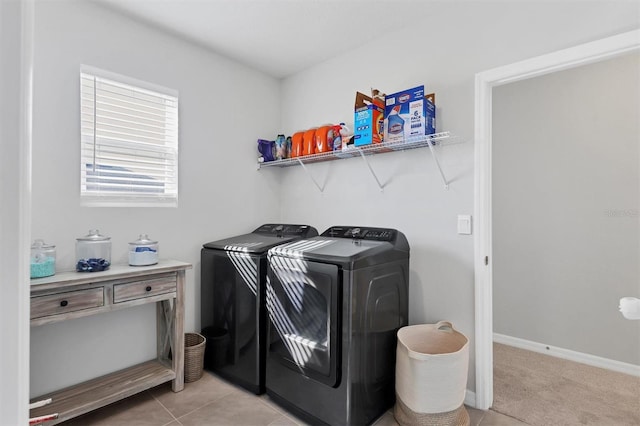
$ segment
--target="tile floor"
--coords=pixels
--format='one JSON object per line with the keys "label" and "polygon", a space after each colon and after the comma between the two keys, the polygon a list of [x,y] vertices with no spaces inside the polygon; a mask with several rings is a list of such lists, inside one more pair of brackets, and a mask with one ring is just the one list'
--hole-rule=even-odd
{"label": "tile floor", "polygon": [[[285,426],[306,425],[303,421],[288,413],[269,399],[266,395],[256,396],[205,371],[203,377],[198,381],[187,384],[182,392],[172,393],[169,383],[131,397],[111,405],[63,423],[64,426],[86,426],[90,425],[127,426],[190,426],[231,425],[252,426],[256,425]],[[484,411],[468,408],[472,426],[517,426],[526,424],[492,411]],[[398,426],[391,412],[387,411],[375,422],[375,426]]]}

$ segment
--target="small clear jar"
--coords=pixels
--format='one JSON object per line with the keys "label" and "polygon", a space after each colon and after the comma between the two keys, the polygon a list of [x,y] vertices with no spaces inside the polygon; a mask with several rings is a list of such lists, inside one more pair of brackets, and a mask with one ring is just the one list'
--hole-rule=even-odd
{"label": "small clear jar", "polygon": [[76,271],[81,272],[94,272],[103,271],[109,269],[111,262],[111,238],[100,234],[99,230],[89,230],[89,234],[83,237],[77,238],[76,245]]}
{"label": "small clear jar", "polygon": [[55,275],[56,254],[55,245],[46,244],[43,240],[37,238],[31,246],[30,265],[30,278],[40,278]]}
{"label": "small clear jar", "polygon": [[129,265],[134,266],[144,266],[156,264],[158,263],[158,252],[159,246],[157,241],[150,240],[147,234],[141,234],[137,240],[129,243],[129,250],[128,254],[129,260]]}

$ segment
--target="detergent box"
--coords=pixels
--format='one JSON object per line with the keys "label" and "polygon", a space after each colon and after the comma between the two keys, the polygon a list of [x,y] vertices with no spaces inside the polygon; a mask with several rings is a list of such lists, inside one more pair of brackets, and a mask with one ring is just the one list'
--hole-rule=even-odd
{"label": "detergent box", "polygon": [[382,100],[377,98],[373,98],[357,91],[355,101],[354,124],[354,146],[359,146],[378,143],[382,142],[384,134],[383,130],[384,124],[384,104]]}
{"label": "detergent box", "polygon": [[413,138],[435,133],[435,94],[424,95],[424,86],[419,86],[414,88],[406,90],[386,96],[385,100],[384,125],[384,142],[403,142]]}

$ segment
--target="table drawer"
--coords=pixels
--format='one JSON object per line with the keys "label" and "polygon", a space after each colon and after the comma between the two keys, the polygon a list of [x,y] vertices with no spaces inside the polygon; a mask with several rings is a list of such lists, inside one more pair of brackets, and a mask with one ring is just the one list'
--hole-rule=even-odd
{"label": "table drawer", "polygon": [[132,300],[145,298],[168,293],[176,293],[176,276],[172,274],[172,276],[160,277],[152,279],[114,285],[113,294],[113,303],[119,303]]}
{"label": "table drawer", "polygon": [[33,319],[56,315],[61,315],[72,312],[104,306],[104,294],[103,287],[82,290],[72,291],[41,296],[36,296],[31,298],[31,311],[30,318]]}

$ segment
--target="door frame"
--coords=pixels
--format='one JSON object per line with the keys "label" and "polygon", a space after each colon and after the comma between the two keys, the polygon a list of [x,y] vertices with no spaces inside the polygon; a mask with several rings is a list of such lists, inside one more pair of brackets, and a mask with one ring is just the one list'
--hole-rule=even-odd
{"label": "door frame", "polygon": [[492,292],[493,288],[492,239],[492,89],[498,86],[609,59],[624,54],[640,50],[640,29],[617,35],[478,73],[475,77],[475,114],[474,137],[475,144],[474,201],[475,228],[474,251],[475,295],[475,334],[476,408],[486,410],[492,406],[493,400],[493,307]]}
{"label": "door frame", "polygon": [[[0,357],[0,410],[3,422],[10,424],[27,424],[29,419],[29,369],[30,327],[29,319],[30,301],[29,274],[31,230],[31,160],[33,97],[34,0],[19,0],[0,4],[0,21],[13,23],[0,30],[0,41],[4,49],[0,54],[2,66],[0,86],[4,96],[0,101],[4,115],[0,120],[3,136],[7,136],[7,140],[2,139],[3,155],[0,159],[0,167],[3,171],[3,177],[0,181],[0,195],[2,199],[0,237],[0,282],[3,286],[3,308],[0,312],[0,339],[4,345]],[[16,40],[11,46],[6,40]]]}

